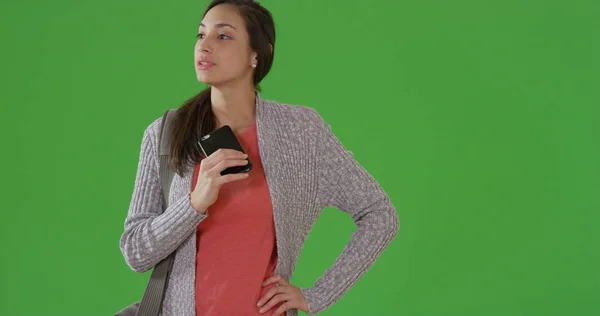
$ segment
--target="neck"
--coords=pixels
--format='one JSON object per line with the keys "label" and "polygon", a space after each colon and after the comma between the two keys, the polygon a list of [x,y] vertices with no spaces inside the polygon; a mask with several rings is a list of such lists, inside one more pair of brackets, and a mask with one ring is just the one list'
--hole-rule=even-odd
{"label": "neck", "polygon": [[211,97],[212,109],[215,116],[216,124],[215,129],[228,124],[233,130],[235,134],[239,135],[254,124],[256,112],[255,93],[253,87],[244,85],[235,87],[211,87]]}

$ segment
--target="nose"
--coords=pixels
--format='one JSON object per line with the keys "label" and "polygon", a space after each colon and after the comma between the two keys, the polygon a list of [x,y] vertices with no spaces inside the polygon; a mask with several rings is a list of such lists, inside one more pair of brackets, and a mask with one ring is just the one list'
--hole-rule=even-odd
{"label": "nose", "polygon": [[200,44],[199,47],[199,51],[202,52],[210,52],[210,50],[207,46],[207,45],[204,44]]}
{"label": "nose", "polygon": [[209,40],[208,37],[206,37],[198,41],[198,48],[199,52],[211,52],[212,50],[212,45]]}

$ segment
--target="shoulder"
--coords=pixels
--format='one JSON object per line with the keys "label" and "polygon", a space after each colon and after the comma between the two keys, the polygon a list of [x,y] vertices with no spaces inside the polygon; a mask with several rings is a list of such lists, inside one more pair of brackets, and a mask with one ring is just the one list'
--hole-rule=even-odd
{"label": "shoulder", "polygon": [[318,131],[325,127],[329,126],[328,125],[318,111],[310,106],[299,104],[284,103],[272,100],[263,100],[263,102],[265,113],[265,117],[268,119],[274,120],[281,124],[299,125],[306,129]]}
{"label": "shoulder", "polygon": [[156,138],[159,136],[162,123],[162,115],[156,118],[148,124],[145,130],[145,134],[149,134],[147,135],[154,137],[152,138]]}
{"label": "shoulder", "polygon": [[161,128],[162,122],[162,114],[161,116],[154,118],[147,122],[143,131],[142,140],[143,144],[150,145],[153,149],[157,146]]}

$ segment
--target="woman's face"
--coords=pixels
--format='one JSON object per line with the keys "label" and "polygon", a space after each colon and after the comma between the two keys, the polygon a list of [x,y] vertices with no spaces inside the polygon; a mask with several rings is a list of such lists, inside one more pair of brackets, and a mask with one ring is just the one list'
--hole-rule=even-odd
{"label": "woman's face", "polygon": [[207,12],[200,25],[198,33],[198,39],[195,46],[194,54],[196,74],[199,81],[212,86],[221,86],[229,83],[248,80],[252,85],[253,75],[252,63],[256,63],[257,54],[251,51],[249,44],[249,38],[245,26],[245,22],[233,6],[229,5],[218,5]]}

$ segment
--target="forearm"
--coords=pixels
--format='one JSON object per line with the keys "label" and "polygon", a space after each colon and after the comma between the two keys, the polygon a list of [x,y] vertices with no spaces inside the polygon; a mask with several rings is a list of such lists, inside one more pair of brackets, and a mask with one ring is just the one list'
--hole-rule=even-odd
{"label": "forearm", "polygon": [[357,229],[352,234],[349,242],[331,267],[327,269],[311,288],[303,288],[302,292],[309,305],[309,315],[316,315],[329,307],[339,300],[366,272],[374,263],[397,234],[399,229],[399,221],[397,212],[386,198],[376,205],[371,206],[371,210],[363,217],[356,221]]}
{"label": "forearm", "polygon": [[376,180],[355,160],[352,152],[347,150],[331,130],[330,126],[313,110],[309,111],[317,123],[315,128],[318,132],[317,137],[319,185],[318,194],[319,204],[325,207],[330,206],[349,214],[357,226],[357,230],[352,234],[349,242],[335,262],[315,283],[313,287],[302,290],[309,305],[309,310],[311,315],[318,313],[329,307],[343,296],[372,265],[397,234],[399,230],[400,222],[398,214],[390,199]]}
{"label": "forearm", "polygon": [[184,196],[166,209],[164,213],[159,215],[151,215],[143,212],[135,213],[126,220],[125,230],[121,238],[121,250],[127,264],[136,272],[143,272],[147,271],[178,248],[185,239],[195,230],[197,226],[208,215],[198,213],[190,204],[189,196]]}
{"label": "forearm", "polygon": [[144,131],[141,147],[139,162],[132,196],[124,226],[124,231],[120,240],[120,248],[126,262],[134,271],[141,272],[147,271],[175,250],[194,230],[200,221],[207,217],[206,213],[202,215],[191,206],[190,194],[183,196],[164,209],[163,193],[158,170],[159,166],[156,147],[157,143],[156,126],[152,125]]}

